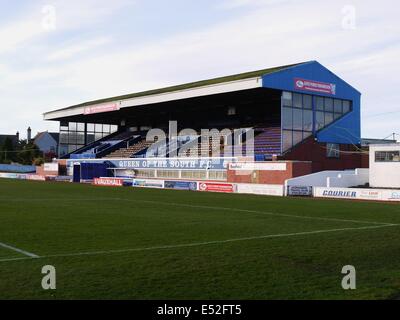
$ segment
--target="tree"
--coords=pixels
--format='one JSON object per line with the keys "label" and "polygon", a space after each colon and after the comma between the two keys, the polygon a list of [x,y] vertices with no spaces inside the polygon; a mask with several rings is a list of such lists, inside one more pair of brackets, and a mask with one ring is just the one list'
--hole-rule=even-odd
{"label": "tree", "polygon": [[40,158],[42,155],[42,153],[36,145],[31,142],[28,143],[24,142],[25,143],[21,143],[21,149],[17,154],[17,159],[20,164],[27,165],[32,165],[34,161],[36,158]]}
{"label": "tree", "polygon": [[0,149],[0,162],[3,163],[9,163],[15,159],[15,152],[12,140],[8,137],[4,140],[4,141]]}

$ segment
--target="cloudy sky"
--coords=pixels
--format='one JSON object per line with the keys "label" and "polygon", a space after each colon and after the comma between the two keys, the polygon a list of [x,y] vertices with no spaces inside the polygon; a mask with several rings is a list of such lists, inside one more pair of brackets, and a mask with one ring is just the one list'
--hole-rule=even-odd
{"label": "cloudy sky", "polygon": [[0,133],[24,132],[29,124],[35,131],[58,130],[58,124],[42,121],[42,113],[89,100],[203,79],[309,60],[317,60],[350,83],[362,92],[363,136],[383,138],[393,132],[400,133],[400,18],[400,4],[398,0],[339,0],[331,1],[309,0],[97,0],[40,1],[28,0],[12,1],[0,0]]}

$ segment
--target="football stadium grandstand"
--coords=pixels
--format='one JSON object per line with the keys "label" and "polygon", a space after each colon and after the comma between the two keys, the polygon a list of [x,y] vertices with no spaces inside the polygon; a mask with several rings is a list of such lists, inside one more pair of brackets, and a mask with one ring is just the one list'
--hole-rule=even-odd
{"label": "football stadium grandstand", "polygon": [[[140,170],[142,177],[154,177],[149,171],[149,159],[163,160],[164,176],[168,176],[170,171],[176,169],[172,160],[179,158],[197,159],[196,164],[191,166],[191,170],[215,170],[217,175],[225,175],[226,163],[242,158],[257,162],[284,160],[307,161],[312,162],[312,171],[353,169],[363,167],[362,157],[358,151],[361,145],[360,128],[360,92],[316,61],[283,66],[175,86],[92,101],[45,113],[44,120],[60,121],[59,159],[67,159],[69,164],[90,162],[107,163],[116,170]],[[161,132],[150,139],[147,134],[156,128]],[[213,161],[213,166],[201,159]]]}

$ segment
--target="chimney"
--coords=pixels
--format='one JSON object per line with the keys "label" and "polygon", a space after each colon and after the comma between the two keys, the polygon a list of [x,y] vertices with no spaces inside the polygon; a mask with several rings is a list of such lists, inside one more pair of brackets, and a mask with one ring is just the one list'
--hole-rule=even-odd
{"label": "chimney", "polygon": [[16,139],[18,143],[20,139],[20,135],[18,130],[16,133]]}
{"label": "chimney", "polygon": [[27,132],[27,142],[29,143],[30,142],[32,137],[31,138],[31,133],[32,131],[30,127],[28,127]]}

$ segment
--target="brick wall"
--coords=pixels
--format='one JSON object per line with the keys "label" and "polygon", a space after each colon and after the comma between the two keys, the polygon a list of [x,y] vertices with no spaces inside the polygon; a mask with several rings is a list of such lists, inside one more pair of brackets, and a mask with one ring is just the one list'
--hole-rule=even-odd
{"label": "brick wall", "polygon": [[360,168],[368,168],[369,165],[364,156],[356,146],[345,144],[340,145],[340,158],[328,158],[327,155],[326,143],[319,143],[315,141],[313,137],[311,137],[296,147],[291,151],[283,156],[282,160],[312,161],[312,171],[316,172],[328,170],[342,170]]}
{"label": "brick wall", "polygon": [[227,173],[227,181],[233,183],[247,183],[270,184],[284,184],[285,180],[292,178],[301,176],[306,175],[312,173],[312,164],[309,162],[285,161],[279,161],[275,162],[267,162],[271,164],[276,163],[283,164],[281,163],[286,163],[286,171],[272,170],[258,170],[250,171],[228,170]]}

